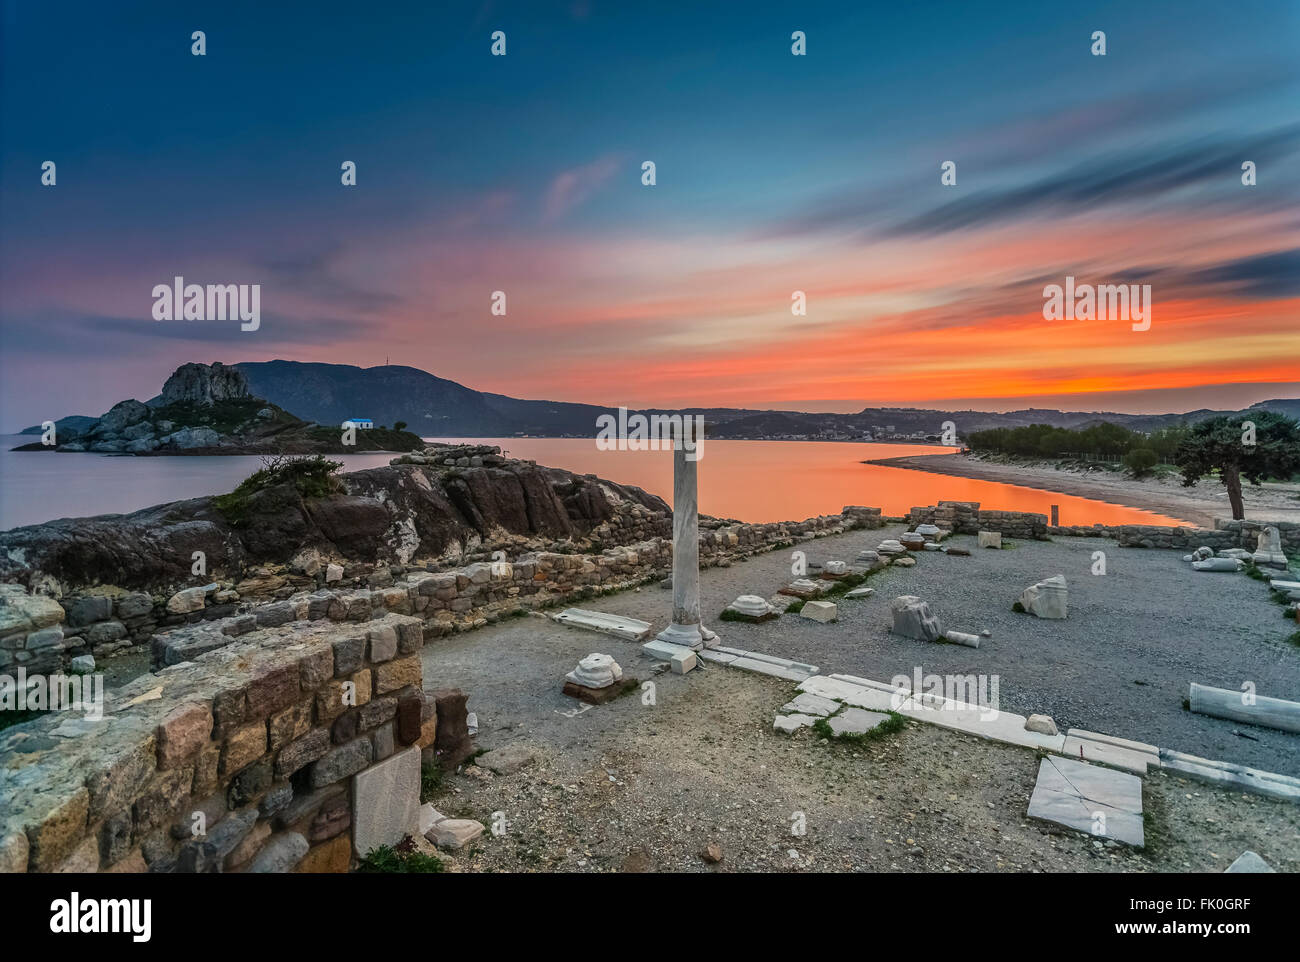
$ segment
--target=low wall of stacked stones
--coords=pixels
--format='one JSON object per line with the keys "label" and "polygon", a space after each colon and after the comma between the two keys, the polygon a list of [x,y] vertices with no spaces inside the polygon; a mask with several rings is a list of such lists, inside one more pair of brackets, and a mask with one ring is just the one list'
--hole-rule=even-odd
{"label": "low wall of stacked stones", "polygon": [[140,678],[111,693],[98,720],[93,712],[54,711],[0,734],[0,871],[89,871],[212,872],[343,871],[410,813],[394,817],[392,800],[383,790],[398,780],[405,808],[418,807],[421,756],[433,753],[439,724],[433,699],[423,694],[420,656],[423,629],[418,618],[391,614],[363,625],[303,624],[258,630],[224,648]]}
{"label": "low wall of stacked stones", "polygon": [[1048,528],[1048,533],[1052,535],[1112,538],[1125,547],[1158,548],[1192,551],[1204,545],[1217,551],[1238,547],[1252,552],[1257,548],[1260,531],[1267,525],[1278,529],[1284,551],[1291,556],[1300,554],[1300,523],[1215,519],[1215,527],[1211,529],[1188,526],[1121,525],[1064,526]]}
{"label": "low wall of stacked stones", "polygon": [[958,534],[976,534],[979,530],[996,531],[1009,538],[1045,540],[1049,534],[1047,515],[1034,513],[994,510],[980,510],[978,502],[941,501],[936,506],[912,507],[907,518],[914,528],[917,524],[929,523]]}
{"label": "low wall of stacked stones", "polygon": [[[0,607],[0,672],[22,667],[30,674],[67,668],[74,658],[87,654],[99,658],[152,642],[156,665],[171,663],[222,645],[252,630],[304,620],[363,621],[387,612],[423,617],[426,638],[479,626],[510,612],[545,607],[668,576],[671,569],[671,539],[656,538],[589,553],[526,552],[507,562],[481,561],[442,571],[438,565],[335,564],[316,556],[285,566],[255,568],[239,581],[211,582],[161,597],[104,586],[60,599],[28,594],[18,585],[0,585],[0,591],[11,591],[13,607]],[[748,525],[702,518],[700,544],[702,566],[724,565],[760,552],[853,528],[881,526],[881,510],[851,505],[840,514],[793,522]],[[162,653],[171,644],[186,655],[167,662]],[[3,611],[17,612],[6,621]]]}

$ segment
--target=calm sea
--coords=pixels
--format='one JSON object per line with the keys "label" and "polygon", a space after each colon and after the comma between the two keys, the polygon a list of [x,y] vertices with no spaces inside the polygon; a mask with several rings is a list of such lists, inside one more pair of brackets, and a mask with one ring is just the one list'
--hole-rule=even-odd
{"label": "calm sea", "polygon": [[[986,508],[1048,512],[1050,504],[1059,504],[1062,524],[1174,523],[1172,519],[1149,512],[1036,489],[859,463],[865,460],[950,451],[933,446],[860,443],[719,440],[706,442],[699,462],[700,510],[707,514],[753,522],[800,520],[813,515],[838,513],[844,505],[880,506],[889,514],[904,514],[910,507],[945,500],[979,501]],[[32,441],[32,437],[0,436],[0,530],[65,517],[128,512],[158,503],[227,492],[261,465],[259,457],[138,457],[72,453],[12,452],[14,446]],[[637,486],[670,500],[672,485],[671,453],[664,451],[599,451],[593,439],[495,439],[436,439],[500,445],[509,455]],[[351,470],[386,465],[393,454],[336,455]]]}

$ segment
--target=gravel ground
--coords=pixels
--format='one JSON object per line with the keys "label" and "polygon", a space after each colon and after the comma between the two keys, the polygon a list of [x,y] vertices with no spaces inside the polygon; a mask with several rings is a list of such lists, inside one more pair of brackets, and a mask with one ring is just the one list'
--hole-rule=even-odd
{"label": "gravel ground", "polygon": [[[702,612],[725,644],[817,664],[823,674],[842,672],[884,681],[920,666],[924,673],[999,675],[1000,708],[1021,714],[1049,713],[1060,728],[1077,727],[1287,774],[1300,775],[1300,736],[1193,714],[1181,708],[1191,681],[1232,689],[1253,680],[1259,694],[1300,700],[1300,648],[1285,641],[1299,626],[1286,620],[1264,585],[1241,574],[1194,573],[1177,552],[1121,548],[1107,539],[1061,538],[1051,542],[1021,542],[999,551],[974,547],[975,538],[957,535],[947,543],[972,548],[970,558],[922,552],[911,569],[890,567],[868,580],[877,593],[867,600],[839,601],[839,623],[824,625],[790,615],[759,625],[716,621],[717,614],[740,593],[769,597],[789,579],[790,551],[773,552],[727,568],[709,568],[701,572]],[[904,593],[923,597],[949,629],[993,632],[978,650],[903,639],[890,634],[889,600]],[[1070,617],[1065,621],[1046,621],[1010,611],[1023,587],[1061,572],[1069,584]],[[585,602],[583,606],[666,624],[671,593],[653,586]],[[801,546],[810,561],[853,560],[857,551],[903,532],[900,526],[817,539]],[[520,651],[521,664],[501,663],[514,684],[544,693],[558,676]],[[591,650],[604,650],[620,658],[635,650],[632,644],[582,631],[565,655],[572,663]],[[471,671],[484,654],[485,640],[466,647],[464,668]],[[1107,575],[1091,575],[1093,551],[1106,551]],[[482,639],[504,628],[489,628],[466,637]]]}
{"label": "gravel ground", "polygon": [[[1148,845],[1142,852],[1025,818],[1038,766],[1037,754],[912,722],[903,731],[863,746],[828,744],[806,730],[790,738],[771,731],[771,716],[794,692],[794,684],[713,665],[685,676],[651,675],[650,664],[629,644],[529,617],[434,642],[423,651],[426,684],[463,686],[480,721],[479,746],[531,745],[537,760],[516,773],[496,777],[474,765],[446,778],[435,803],[445,815],[477,818],[490,826],[497,811],[506,819],[504,835],[485,834],[465,852],[441,856],[450,871],[786,871],[1020,871],[1221,871],[1247,847],[1258,852],[1280,871],[1300,871],[1300,807],[1264,798],[1236,795],[1157,772],[1144,781]],[[580,704],[560,694],[561,674],[592,649],[615,652],[629,675],[655,681],[655,703],[647,706],[639,693],[566,717]],[[722,860],[713,865],[701,855],[713,845]],[[794,834],[801,813],[806,832]]]}

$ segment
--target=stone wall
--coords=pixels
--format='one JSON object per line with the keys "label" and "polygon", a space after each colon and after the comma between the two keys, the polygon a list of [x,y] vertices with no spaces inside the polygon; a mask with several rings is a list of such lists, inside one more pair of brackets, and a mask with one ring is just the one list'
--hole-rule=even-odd
{"label": "stone wall", "polygon": [[980,510],[979,502],[940,501],[936,506],[913,507],[909,513],[908,519],[912,527],[926,522],[959,534],[976,534],[979,530],[997,531],[1010,538],[1045,540],[1048,536],[1048,516],[1035,513],[992,510]]}
{"label": "stone wall", "polygon": [[1203,545],[1218,551],[1233,548],[1240,548],[1254,552],[1257,546],[1260,531],[1267,525],[1278,528],[1284,551],[1291,556],[1300,555],[1300,523],[1216,519],[1214,529],[1185,526],[1125,525],[1119,526],[1064,526],[1048,528],[1048,534],[1112,538],[1125,547],[1159,548],[1191,551]]}
{"label": "stone wall", "polygon": [[[104,585],[60,600],[25,593],[20,586],[0,586],[10,594],[0,598],[0,671],[23,666],[28,673],[53,671],[68,666],[72,658],[89,653],[98,659],[162,637],[163,645],[184,646],[189,653],[213,649],[257,627],[269,627],[295,620],[361,621],[385,612],[420,615],[426,622],[426,638],[475,627],[511,611],[540,608],[668,576],[671,569],[671,530],[671,521],[635,506],[592,530],[594,541],[618,541],[620,546],[593,552],[526,551],[505,561],[490,562],[491,553],[480,553],[482,560],[459,566],[335,563],[313,551],[283,566],[257,566],[238,581],[218,581],[183,589],[166,598]],[[793,522],[752,525],[707,518],[701,520],[700,552],[702,566],[725,564],[809,538],[882,524],[880,509],[850,505],[842,513]],[[5,620],[4,602],[8,598],[28,613]],[[621,540],[647,531],[660,533],[635,543]],[[507,559],[505,550],[492,553]]]}
{"label": "stone wall", "polygon": [[344,871],[375,845],[395,842],[417,826],[421,756],[433,753],[438,731],[437,707],[422,690],[420,620],[389,613],[364,624],[298,623],[255,630],[225,647],[132,681],[107,697],[102,719],[85,712],[55,711],[0,733],[0,871],[91,871],[209,872]]}

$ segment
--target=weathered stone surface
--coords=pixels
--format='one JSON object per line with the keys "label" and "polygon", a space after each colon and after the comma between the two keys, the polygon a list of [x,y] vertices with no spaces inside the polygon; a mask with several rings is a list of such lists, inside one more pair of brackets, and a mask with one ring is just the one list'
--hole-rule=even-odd
{"label": "weathered stone surface", "polygon": [[43,595],[30,595],[19,585],[0,585],[0,637],[21,633],[29,633],[55,625],[64,620],[65,610],[53,599]]}
{"label": "weathered stone surface", "polygon": [[829,623],[837,620],[837,608],[835,603],[815,600],[811,600],[806,602],[800,612],[801,617],[821,623]]}
{"label": "weathered stone surface", "polygon": [[1024,726],[1025,730],[1054,736],[1058,734],[1057,726],[1051,716],[1040,714],[1032,714],[1027,719]]}
{"label": "weathered stone surface", "polygon": [[1026,612],[1041,618],[1058,620],[1067,618],[1068,600],[1068,591],[1066,581],[1063,575],[1057,575],[1034,584],[1023,591],[1018,601]]}
{"label": "weathered stone surface", "polygon": [[336,678],[344,678],[350,676],[360,668],[364,662],[367,642],[365,636],[357,636],[338,640],[333,643],[335,674]]}
{"label": "weathered stone surface", "polygon": [[261,757],[267,750],[267,724],[263,720],[242,726],[231,733],[223,745],[220,770],[223,775],[235,772]]}
{"label": "weathered stone surface", "polygon": [[1028,810],[1029,817],[1051,821],[1073,829],[1138,847],[1144,846],[1141,779],[1133,775],[1065,758],[1050,756],[1041,760],[1039,772]]}
{"label": "weathered stone surface", "polygon": [[893,632],[904,637],[928,641],[938,641],[944,634],[942,625],[938,617],[931,613],[927,603],[916,596],[905,595],[894,598],[890,605],[893,619]]}
{"label": "weathered stone surface", "polygon": [[81,627],[110,618],[112,613],[112,599],[105,596],[87,596],[77,597],[64,606],[66,613],[66,623],[71,627]]}
{"label": "weathered stone surface", "polygon": [[219,872],[229,854],[235,850],[251,831],[257,820],[257,809],[247,809],[240,812],[232,812],[209,829],[207,835],[191,840],[181,847],[178,857],[177,867],[180,871],[194,873]]}
{"label": "weathered stone surface", "polygon": [[829,725],[834,736],[838,738],[846,736],[861,735],[873,729],[890,717],[885,713],[865,710],[853,707],[846,707],[844,711],[830,718]]}
{"label": "weathered stone surface", "polygon": [[418,830],[421,780],[419,748],[409,748],[357,774],[354,779],[355,816],[353,822],[354,849],[363,856],[380,845],[394,845]]}
{"label": "weathered stone surface", "polygon": [[982,530],[978,532],[978,547],[983,548],[1002,548],[1002,535],[1000,531],[986,531]]}
{"label": "weathered stone surface", "polygon": [[0,874],[22,873],[27,871],[29,844],[26,836],[21,833],[15,832],[0,838]]}
{"label": "weathered stone surface", "polygon": [[475,764],[501,775],[513,774],[536,761],[537,751],[535,747],[522,743],[517,743],[484,753],[475,760]]}
{"label": "weathered stone surface", "polygon": [[776,714],[774,721],[774,731],[790,734],[802,727],[810,727],[818,720],[816,716],[800,713],[785,714]]}
{"label": "weathered stone surface", "polygon": [[324,874],[345,873],[349,871],[352,848],[350,839],[343,834],[330,840],[314,845],[292,871],[299,873]]}
{"label": "weathered stone surface", "polygon": [[310,847],[306,838],[299,834],[291,832],[286,832],[275,836],[264,846],[254,860],[248,865],[247,872],[254,874],[281,873],[292,871],[306,855]]}
{"label": "weathered stone surface", "polygon": [[575,669],[566,674],[566,678],[578,685],[593,689],[608,687],[621,679],[623,675],[622,669],[610,654],[592,653],[581,659]]}
{"label": "weathered stone surface", "polygon": [[[331,736],[327,730],[318,728],[310,731],[302,737],[286,745],[280,752],[276,760],[275,773],[277,777],[286,778],[307,764],[323,758],[329,750]],[[326,782],[313,783],[318,787]],[[341,774],[335,777],[344,777]],[[331,778],[326,781],[336,780]]]}
{"label": "weathered stone surface", "polygon": [[425,837],[439,847],[449,850],[459,850],[479,837],[485,831],[485,826],[478,821],[467,819],[455,819],[447,818],[435,823]]}
{"label": "weathered stone surface", "polygon": [[695,651],[689,650],[685,650],[674,653],[670,658],[670,668],[673,673],[678,674],[685,674],[697,667],[698,663],[698,657]]}
{"label": "weathered stone surface", "polygon": [[270,760],[266,759],[253,764],[242,770],[233,777],[228,788],[227,796],[229,809],[237,809],[259,799],[269,788],[272,782],[272,765]]}
{"label": "weathered stone surface", "polygon": [[319,788],[354,774],[369,765],[373,759],[373,745],[368,738],[362,737],[326,753],[314,763],[311,773],[311,783],[313,788]]}
{"label": "weathered stone surface", "polygon": [[214,584],[206,586],[188,588],[177,592],[169,598],[166,604],[167,612],[173,614],[184,614],[202,610],[205,605],[205,600],[209,591],[215,591],[217,586]]}
{"label": "weathered stone surface", "polygon": [[97,873],[99,869],[100,857],[98,840],[92,836],[87,838],[54,870],[59,873],[74,873],[78,874]]}
{"label": "weathered stone surface", "polygon": [[370,661],[377,663],[387,662],[397,655],[397,646],[398,642],[396,628],[390,624],[368,630],[368,638]]}
{"label": "weathered stone surface", "polygon": [[420,686],[422,677],[422,667],[418,655],[412,655],[379,665],[373,668],[375,693],[380,694],[397,690],[407,686]]}
{"label": "weathered stone surface", "polygon": [[159,769],[166,770],[188,761],[210,742],[213,725],[211,706],[203,701],[182,705],[168,713],[156,730],[157,764]]}
{"label": "weathered stone surface", "polygon": [[269,750],[273,752],[307,733],[311,729],[312,715],[312,701],[308,699],[291,706],[271,716],[268,720]]}
{"label": "weathered stone surface", "polygon": [[1277,872],[1263,858],[1253,851],[1247,850],[1235,859],[1224,873],[1263,873],[1271,874]]}
{"label": "weathered stone surface", "polygon": [[397,721],[397,736],[402,745],[412,745],[419,740],[421,734],[423,701],[419,695],[403,696],[398,702]]}
{"label": "weathered stone surface", "polygon": [[801,691],[793,700],[782,706],[781,710],[785,712],[800,713],[824,717],[840,709],[840,704],[832,699]]}

